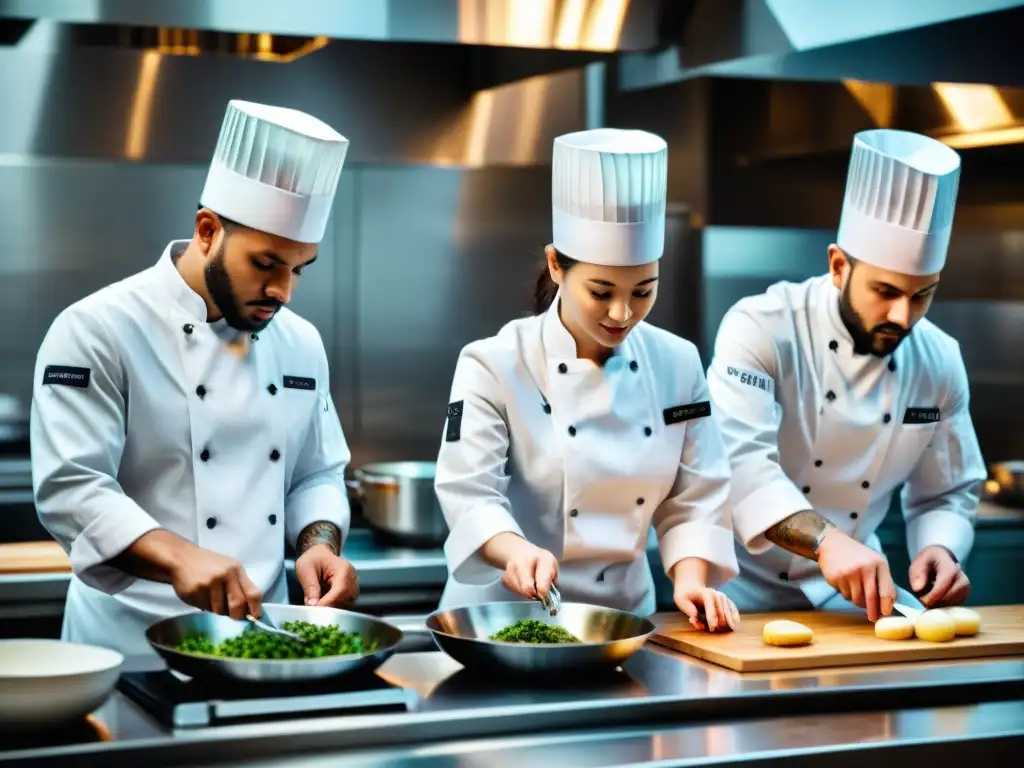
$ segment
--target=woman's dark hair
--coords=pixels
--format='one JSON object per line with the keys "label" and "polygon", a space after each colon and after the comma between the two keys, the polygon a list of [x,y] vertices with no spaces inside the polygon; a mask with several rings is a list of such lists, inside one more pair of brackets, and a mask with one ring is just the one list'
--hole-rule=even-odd
{"label": "woman's dark hair", "polygon": [[[533,311],[535,315],[543,314],[549,309],[558,291],[558,285],[551,279],[546,259],[544,264],[535,282],[533,301]],[[567,273],[578,262],[562,253],[556,250],[556,261],[563,273]]]}

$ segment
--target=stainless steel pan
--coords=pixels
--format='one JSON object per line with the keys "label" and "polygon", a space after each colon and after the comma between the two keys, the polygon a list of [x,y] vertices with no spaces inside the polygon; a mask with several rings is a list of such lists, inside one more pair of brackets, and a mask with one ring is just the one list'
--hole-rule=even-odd
{"label": "stainless steel pan", "polygon": [[[537,601],[485,603],[436,612],[427,617],[426,626],[438,647],[465,667],[524,673],[541,672],[578,672],[586,670],[613,669],[640,650],[655,629],[655,625],[649,620],[628,612],[580,603],[563,603],[555,617]],[[533,619],[563,627],[582,641],[578,644],[560,644],[542,645],[498,642],[487,639],[503,628],[522,619]]]}
{"label": "stainless steel pan", "polygon": [[361,671],[367,672],[377,668],[392,655],[404,634],[394,625],[371,616],[339,609],[264,603],[263,609],[278,627],[289,621],[300,620],[324,626],[333,625],[346,632],[357,633],[378,643],[378,650],[369,653],[308,659],[264,660],[221,658],[180,652],[175,648],[183,637],[203,633],[215,644],[241,634],[250,626],[249,622],[209,613],[190,613],[166,619],[151,626],[146,633],[147,640],[172,669],[191,677],[198,678],[214,675],[255,682],[287,682],[320,679]]}

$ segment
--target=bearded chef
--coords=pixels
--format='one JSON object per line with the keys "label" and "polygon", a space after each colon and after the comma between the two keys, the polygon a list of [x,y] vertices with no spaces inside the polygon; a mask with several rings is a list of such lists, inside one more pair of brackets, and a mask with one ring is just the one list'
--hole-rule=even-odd
{"label": "bearded chef", "polygon": [[314,326],[285,308],[300,277],[317,257],[348,146],[347,140],[321,121],[297,111],[232,100],[228,105],[190,240],[172,241],[153,266],[84,298],[61,312],[50,328],[37,355],[31,416],[31,445],[35,499],[41,522],[70,555],[72,574],[61,637],[136,654],[149,652],[143,631],[155,622],[193,607],[241,619],[248,613],[260,616],[262,601],[287,602],[284,550],[286,535],[297,552],[296,571],[308,604],[337,605],[353,598],[358,584],[351,566],[339,556],[351,518],[342,474],[351,456],[330,396],[328,365],[323,343]]}
{"label": "bearded chef", "polygon": [[953,220],[960,170],[959,155],[943,144],[921,135],[895,130],[873,130],[855,135],[837,241],[828,248],[828,274],[797,284],[782,282],[731,307],[720,326],[708,378],[715,410],[731,459],[735,527],[744,546],[739,555],[741,574],[725,589],[743,610],[865,608],[871,621],[891,612],[895,598],[914,607],[918,602],[895,583],[876,533],[898,488],[912,561],[907,582],[927,608],[962,603],[969,594],[969,580],[961,566],[973,544],[978,485],[987,477],[969,410],[968,378],[958,343],[925,318],[939,284]]}
{"label": "bearded chef", "polygon": [[735,628],[739,616],[731,602],[715,588],[738,572],[728,504],[728,460],[711,412],[704,372],[694,344],[643,322],[656,300],[665,229],[667,145],[660,137],[640,131],[603,129],[565,135],[555,139],[553,161],[553,237],[536,291],[534,316],[509,322],[495,336],[468,344],[458,358],[436,471],[436,492],[451,532],[444,548],[450,572],[441,607],[515,599],[545,599],[556,582],[564,599],[648,614],[655,610],[654,585],[646,553],[649,528],[654,525],[665,570],[674,584],[675,601],[698,628]]}

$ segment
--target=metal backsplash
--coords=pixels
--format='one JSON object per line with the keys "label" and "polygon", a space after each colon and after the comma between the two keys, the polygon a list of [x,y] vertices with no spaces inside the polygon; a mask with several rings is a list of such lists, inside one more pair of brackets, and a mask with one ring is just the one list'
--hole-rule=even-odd
{"label": "metal backsplash", "polygon": [[[292,307],[319,327],[329,353],[333,394],[357,464],[382,459],[434,459],[440,438],[455,362],[463,344],[496,332],[502,324],[528,311],[533,281],[542,263],[542,248],[550,239],[550,168],[468,168],[362,167],[345,169],[321,257],[299,286]],[[207,167],[28,160],[0,166],[0,229],[6,236],[0,267],[0,390],[27,403],[31,395],[31,376],[38,346],[56,314],[78,298],[154,263],[169,240],[191,236],[196,201]],[[691,310],[681,286],[693,279],[685,215],[670,215],[664,289],[651,321],[679,329]]]}

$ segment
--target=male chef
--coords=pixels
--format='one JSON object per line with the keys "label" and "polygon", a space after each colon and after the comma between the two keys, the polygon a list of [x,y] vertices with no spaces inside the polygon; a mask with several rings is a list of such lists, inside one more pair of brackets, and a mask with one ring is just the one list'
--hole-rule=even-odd
{"label": "male chef", "polygon": [[349,563],[339,556],[351,518],[342,474],[351,457],[330,394],[328,365],[323,342],[315,327],[286,308],[300,275],[316,261],[349,142],[323,122],[301,112],[234,100],[228,106],[200,202],[191,239],[171,242],[153,266],[80,300],[63,311],[48,330],[37,357],[31,414],[31,445],[35,499],[41,522],[70,555],[72,572],[61,637],[140,655],[149,652],[143,633],[153,623],[193,607],[237,618],[261,614],[262,602],[288,602],[283,558],[286,535],[297,551],[296,571],[307,605],[337,605],[354,599],[358,581]]}
{"label": "male chef", "polygon": [[[798,284],[781,282],[732,306],[720,326],[707,380],[731,459],[735,531],[740,541],[740,575],[723,588],[742,611],[864,608],[870,621],[891,613],[894,601],[919,605],[902,587],[906,583],[928,608],[963,603],[971,586],[961,566],[973,544],[978,485],[987,477],[969,411],[968,379],[958,343],[925,318],[939,284],[953,220],[960,170],[958,153],[930,138],[902,131],[876,129],[855,135],[837,240],[828,249],[828,273]],[[898,487],[912,564],[909,574],[892,574],[875,533]]]}

